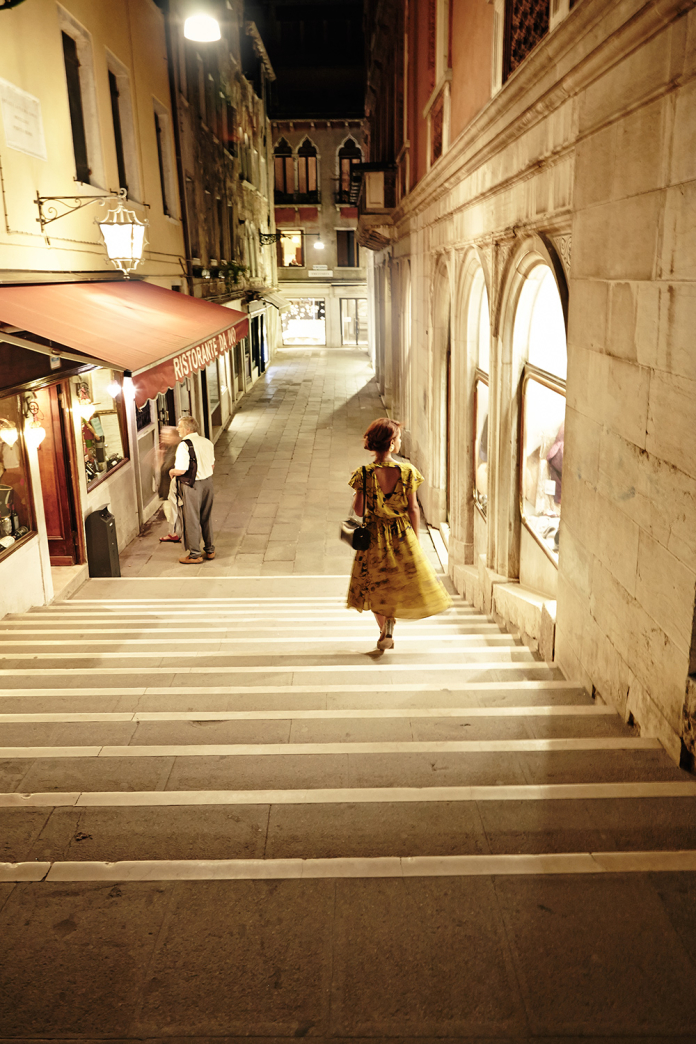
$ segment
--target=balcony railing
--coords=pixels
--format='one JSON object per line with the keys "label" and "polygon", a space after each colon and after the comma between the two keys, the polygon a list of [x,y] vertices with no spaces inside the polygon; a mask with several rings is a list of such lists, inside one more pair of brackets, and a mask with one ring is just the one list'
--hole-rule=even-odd
{"label": "balcony railing", "polygon": [[276,206],[291,205],[317,205],[320,201],[320,194],[318,190],[311,192],[302,193],[298,192],[287,193],[276,189],[274,193],[274,201]]}

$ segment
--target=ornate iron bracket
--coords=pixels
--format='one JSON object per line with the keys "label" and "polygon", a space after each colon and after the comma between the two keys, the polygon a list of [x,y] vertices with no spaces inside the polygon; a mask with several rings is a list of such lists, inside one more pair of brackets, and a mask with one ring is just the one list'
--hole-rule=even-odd
{"label": "ornate iron bracket", "polygon": [[266,246],[271,245],[280,241],[284,234],[282,232],[268,233],[259,232],[260,246]]}
{"label": "ornate iron bracket", "polygon": [[[116,201],[125,202],[127,198],[127,190],[123,188],[116,192],[111,192],[107,194],[95,196],[70,196],[42,197],[37,193],[35,202],[39,210],[39,216],[36,220],[40,224],[42,233],[48,224],[94,203]],[[60,203],[65,209],[60,213],[56,207],[50,204]],[[142,206],[150,208],[148,204],[138,204]]]}

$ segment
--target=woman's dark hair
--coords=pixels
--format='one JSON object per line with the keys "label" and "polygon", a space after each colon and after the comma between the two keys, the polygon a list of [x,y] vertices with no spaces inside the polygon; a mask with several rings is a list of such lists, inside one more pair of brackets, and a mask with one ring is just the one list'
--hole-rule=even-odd
{"label": "woman's dark hair", "polygon": [[402,426],[400,423],[388,418],[379,418],[371,423],[364,435],[365,440],[364,444],[366,449],[372,452],[382,453],[388,452],[392,441],[396,438],[400,431]]}

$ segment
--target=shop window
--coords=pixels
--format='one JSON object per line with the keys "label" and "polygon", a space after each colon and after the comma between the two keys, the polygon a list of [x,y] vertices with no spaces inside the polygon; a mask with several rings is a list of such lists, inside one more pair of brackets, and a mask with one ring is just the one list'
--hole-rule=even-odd
{"label": "shop window", "polygon": [[338,154],[339,168],[339,183],[336,202],[341,203],[350,203],[351,175],[353,168],[362,162],[362,153],[354,139],[349,138],[339,150]]}
{"label": "shop window", "polygon": [[317,149],[307,137],[298,149],[298,190],[300,202],[318,202],[317,179]]}
{"label": "shop window", "polygon": [[126,428],[121,376],[108,369],[99,368],[80,376],[76,382],[74,404],[81,423],[84,465],[89,490],[111,471],[128,458]]}
{"label": "shop window", "polygon": [[469,299],[467,318],[467,329],[469,356],[474,358],[476,362],[474,382],[474,412],[473,435],[474,484],[473,497],[476,506],[485,519],[487,515],[488,487],[488,441],[490,342],[490,318],[489,305],[483,270],[478,268],[473,279]]}
{"label": "shop window", "polygon": [[277,245],[278,262],[278,266],[283,268],[294,267],[304,267],[303,234],[301,230],[289,230],[283,231],[282,236]]}
{"label": "shop window", "polygon": [[336,232],[337,244],[337,267],[359,267],[358,254],[358,244],[355,230],[345,230],[343,229]]}
{"label": "shop window", "polygon": [[522,410],[520,464],[520,497],[522,521],[552,561],[557,565],[561,511],[567,354],[564,315],[557,286],[552,272],[546,265],[540,264],[534,268],[525,282],[520,298],[515,319],[514,350],[525,354],[527,359],[522,380]]}
{"label": "shop window", "polygon": [[290,308],[281,314],[282,335],[283,345],[326,345],[326,339],[325,301],[321,299],[297,299],[289,302]]}
{"label": "shop window", "polygon": [[368,343],[367,316],[367,299],[346,299],[340,298],[342,345],[363,345]]}
{"label": "shop window", "polygon": [[19,396],[10,396],[0,400],[0,559],[35,531],[31,487],[22,434],[25,424],[22,413]]}

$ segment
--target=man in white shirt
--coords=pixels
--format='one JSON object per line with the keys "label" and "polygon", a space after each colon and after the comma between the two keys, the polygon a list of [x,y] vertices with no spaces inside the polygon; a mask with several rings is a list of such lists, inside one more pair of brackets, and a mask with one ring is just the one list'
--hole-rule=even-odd
{"label": "man in white shirt", "polygon": [[[210,560],[215,558],[212,524],[213,488],[213,473],[215,460],[213,443],[199,434],[197,420],[190,416],[183,416],[179,422],[177,429],[182,440],[178,446],[173,467],[169,473],[171,477],[186,477],[179,483],[182,493],[184,512],[184,537],[187,554],[178,560],[183,564],[200,564],[203,560],[200,546],[202,533],[204,548],[204,558]],[[192,469],[195,456],[195,475]]]}

